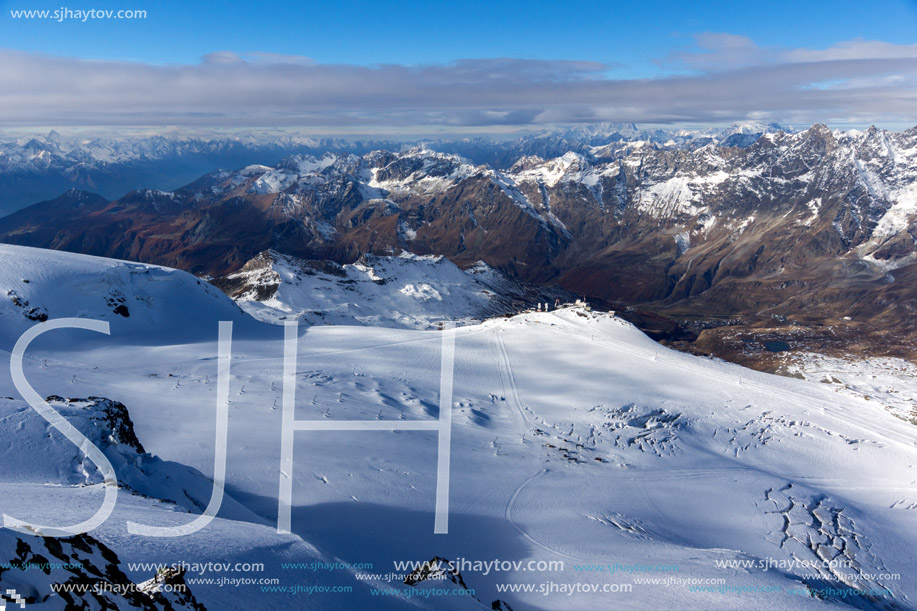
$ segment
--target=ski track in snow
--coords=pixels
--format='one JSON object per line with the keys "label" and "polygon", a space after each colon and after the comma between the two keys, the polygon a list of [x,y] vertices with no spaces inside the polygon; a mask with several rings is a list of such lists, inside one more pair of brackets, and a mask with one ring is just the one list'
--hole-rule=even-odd
{"label": "ski track in snow", "polygon": [[514,489],[513,493],[505,506],[504,516],[507,520],[519,534],[534,545],[554,555],[572,560],[583,561],[588,561],[588,559],[572,556],[554,548],[538,540],[534,537],[517,521],[513,517],[515,506],[518,499],[523,490],[531,484],[550,473],[549,469],[543,468],[527,479]]}
{"label": "ski track in snow", "polygon": [[527,429],[534,428],[534,425],[529,419],[526,413],[526,408],[522,403],[519,396],[517,384],[513,375],[512,366],[502,337],[503,329],[496,329],[494,333],[499,359],[499,370],[504,391],[504,396],[511,405],[514,411],[520,418],[521,422]]}
{"label": "ski track in snow", "polygon": [[[512,366],[502,337],[503,329],[498,328],[493,331],[494,338],[498,354],[498,368],[506,399],[512,406],[513,412],[517,414],[526,431],[535,428],[525,413],[525,408],[519,396],[518,389],[512,370]],[[572,560],[586,561],[585,559],[572,556],[539,541],[523,528],[520,523],[513,518],[514,507],[520,494],[527,486],[550,473],[548,469],[543,468],[516,487],[506,504],[504,514],[507,520],[522,536],[535,545],[553,554]]]}

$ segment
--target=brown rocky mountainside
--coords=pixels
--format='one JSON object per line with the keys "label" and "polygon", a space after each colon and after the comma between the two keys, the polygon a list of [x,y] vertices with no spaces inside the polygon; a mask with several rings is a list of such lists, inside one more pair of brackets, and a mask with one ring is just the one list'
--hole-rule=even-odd
{"label": "brown rocky mountainside", "polygon": [[745,148],[714,143],[694,148],[640,141],[618,141],[547,160],[526,155],[505,171],[474,165],[460,157],[419,148],[399,153],[379,151],[363,155],[292,156],[274,167],[256,166],[212,173],[175,192],[135,191],[112,203],[76,190],[0,219],[1,241],[163,264],[214,277],[227,275],[267,249],[313,260],[354,261],[363,253],[382,255],[406,250],[419,254],[443,254],[462,267],[482,261],[523,282],[558,285],[623,310],[649,331],[680,346],[767,368],[772,351],[783,347],[917,357],[917,128],[898,133],[876,130],[836,132],[818,124],[798,134],[769,133]]}

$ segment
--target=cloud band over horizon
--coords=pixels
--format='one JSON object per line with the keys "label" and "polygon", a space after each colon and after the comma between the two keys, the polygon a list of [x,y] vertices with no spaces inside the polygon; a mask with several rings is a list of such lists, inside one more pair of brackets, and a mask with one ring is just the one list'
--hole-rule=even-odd
{"label": "cloud band over horizon", "polygon": [[208,54],[196,65],[166,65],[67,58],[0,48],[0,123],[4,126],[43,125],[136,125],[373,127],[395,130],[409,126],[477,127],[484,131],[496,127],[606,121],[675,124],[765,120],[789,123],[822,122],[896,124],[917,122],[917,46],[862,40],[844,41],[824,50],[762,48],[746,37],[711,33],[696,37],[694,46],[657,61],[663,73],[651,78],[614,78],[615,65],[586,61],[501,58],[459,60],[445,64],[411,66],[388,64],[372,66],[317,64],[304,57],[258,53],[242,56],[225,51]]}

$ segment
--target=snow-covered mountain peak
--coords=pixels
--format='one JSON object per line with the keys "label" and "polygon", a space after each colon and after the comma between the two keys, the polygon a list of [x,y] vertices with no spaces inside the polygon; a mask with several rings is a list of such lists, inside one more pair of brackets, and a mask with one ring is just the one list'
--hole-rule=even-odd
{"label": "snow-covered mountain peak", "polygon": [[517,181],[532,181],[552,187],[556,186],[560,181],[571,182],[581,182],[590,186],[595,183],[592,166],[583,155],[573,152],[569,152],[558,158],[546,161],[530,157],[513,166],[511,171],[515,170],[514,176]]}

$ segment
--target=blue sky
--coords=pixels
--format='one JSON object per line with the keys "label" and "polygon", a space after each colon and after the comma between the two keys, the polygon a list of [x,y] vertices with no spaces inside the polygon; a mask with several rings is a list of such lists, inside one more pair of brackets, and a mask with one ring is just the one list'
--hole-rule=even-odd
{"label": "blue sky", "polygon": [[839,41],[861,38],[903,44],[917,42],[917,2],[900,0],[807,2],[778,0],[766,2],[649,0],[641,2],[574,0],[566,2],[471,1],[315,2],[310,0],[253,2],[108,0],[5,0],[5,9],[68,8],[147,9],[148,17],[141,21],[115,21],[69,22],[0,20],[0,39],[3,47],[96,59],[131,59],[159,63],[192,63],[213,51],[260,52],[306,56],[322,63],[372,64],[379,63],[419,64],[469,58],[506,57],[537,59],[573,59],[625,64],[624,73],[646,76],[660,70],[652,61],[691,43],[691,35],[707,32],[724,32],[748,37],[763,46],[824,48]]}
{"label": "blue sky", "polygon": [[[317,124],[328,108],[346,112],[349,96],[341,79],[367,76],[357,68],[377,68],[369,77],[384,80],[385,67],[455,66],[455,60],[538,60],[546,63],[506,66],[493,74],[491,62],[405,76],[404,86],[420,92],[428,82],[437,87],[472,85],[477,92],[492,80],[529,72],[535,76],[516,87],[536,99],[512,101],[503,91],[488,97],[474,110],[466,99],[450,110],[446,99],[388,104],[385,100],[399,96],[378,86],[365,92],[380,96],[379,123],[404,125],[412,120],[404,114],[433,109],[421,122],[470,123],[530,124],[553,120],[632,119],[680,122],[765,118],[809,120],[820,112],[810,90],[849,87],[871,75],[886,79],[867,86],[874,95],[889,95],[889,87],[911,89],[914,77],[909,64],[917,58],[917,0],[804,2],[647,1],[636,3],[579,1],[555,2],[457,1],[344,2],[270,1],[261,3],[118,0],[0,0],[0,47],[14,63],[29,64],[36,79],[66,74],[68,68],[47,58],[71,58],[70,72],[85,72],[116,91],[117,65],[129,61],[148,70],[152,80],[199,78],[197,72],[177,74],[176,66],[237,63],[232,76],[255,84],[269,69],[289,77],[292,64],[300,64],[298,78],[317,79],[317,87],[273,93],[290,98],[272,113],[278,122]],[[674,90],[683,92],[680,74],[703,78],[733,71],[737,88],[743,80],[735,69],[755,69],[769,79],[776,65],[795,64],[793,82],[779,81],[785,92],[800,91],[797,105],[786,100],[738,109],[727,103],[713,114],[682,108],[637,112],[640,99],[616,93],[643,79],[670,80]],[[249,106],[226,108],[186,91],[186,107],[139,113],[115,112],[114,122],[180,122],[197,115],[201,121],[269,121],[256,113],[257,100],[249,100]],[[143,20],[70,20],[12,19],[9,11],[23,9],[62,9],[145,9],[149,15]],[[893,107],[849,108],[826,93],[825,120],[854,122],[876,117],[905,122],[913,118]],[[818,56],[819,62],[848,61],[849,72],[824,63],[824,78],[815,71],[799,77],[799,64],[806,51],[821,52],[846,48],[845,53]],[[565,106],[545,88],[547,82],[576,80],[581,96]],[[345,123],[371,124],[375,110],[354,102]],[[603,80],[614,103],[600,107],[594,81]],[[75,60],[108,60],[112,69],[103,76],[94,64]],[[15,121],[45,121],[33,110]],[[332,87],[336,93],[316,99],[314,91]],[[45,120],[64,120],[61,112],[48,110]],[[868,69],[855,61],[883,61]],[[10,84],[22,81],[23,75],[10,75]],[[538,105],[542,92],[553,100]],[[61,93],[69,92],[67,81],[60,81]]]}

